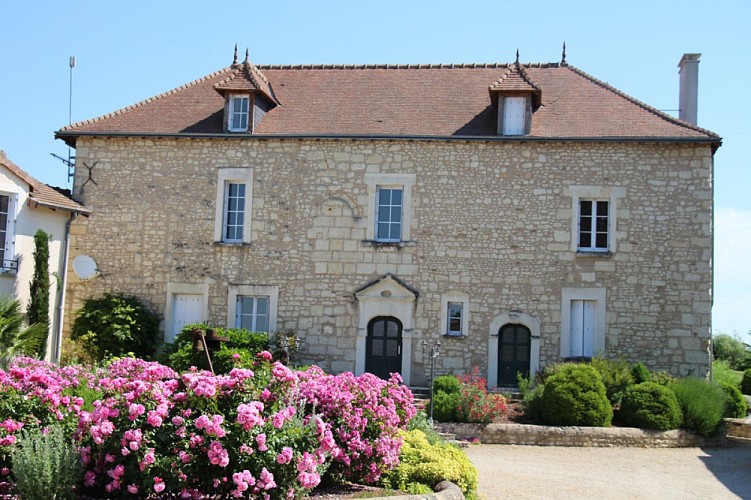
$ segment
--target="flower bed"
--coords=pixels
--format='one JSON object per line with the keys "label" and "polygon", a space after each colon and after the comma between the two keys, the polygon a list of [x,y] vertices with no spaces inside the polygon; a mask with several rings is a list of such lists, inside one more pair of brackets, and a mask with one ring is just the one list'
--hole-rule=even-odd
{"label": "flower bed", "polygon": [[398,433],[415,413],[411,394],[396,375],[388,382],[368,374],[356,377],[350,373],[332,376],[315,367],[303,372],[293,371],[279,363],[272,363],[270,354],[262,352],[252,369],[233,369],[229,374],[214,376],[207,372],[194,371],[178,374],[164,365],[127,357],[93,373],[79,367],[58,367],[28,359],[18,359],[7,372],[0,371],[0,407],[5,415],[14,415],[0,423],[0,474],[11,474],[10,453],[22,429],[43,428],[57,422],[69,431],[79,449],[84,470],[80,492],[99,497],[143,497],[169,491],[187,498],[207,495],[294,498],[319,485],[323,474],[371,483],[398,464],[401,442]]}

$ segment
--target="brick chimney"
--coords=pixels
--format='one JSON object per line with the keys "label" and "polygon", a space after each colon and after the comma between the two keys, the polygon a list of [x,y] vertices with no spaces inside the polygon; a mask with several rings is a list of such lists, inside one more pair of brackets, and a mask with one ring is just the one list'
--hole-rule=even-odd
{"label": "brick chimney", "polygon": [[700,53],[685,53],[678,64],[680,81],[679,100],[679,118],[695,125],[697,124],[698,83],[698,71]]}

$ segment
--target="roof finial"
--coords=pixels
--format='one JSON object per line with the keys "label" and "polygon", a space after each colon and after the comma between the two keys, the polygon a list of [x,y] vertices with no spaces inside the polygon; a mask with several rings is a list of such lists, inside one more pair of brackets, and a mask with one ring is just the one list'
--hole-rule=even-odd
{"label": "roof finial", "polygon": [[236,65],[238,62],[238,47],[236,43],[234,47],[234,52],[233,65]]}
{"label": "roof finial", "polygon": [[566,57],[566,44],[564,40],[563,44],[562,55],[561,64],[567,64]]}
{"label": "roof finial", "polygon": [[519,59],[520,55],[519,50],[517,47],[516,54],[516,64],[519,64]]}
{"label": "roof finial", "polygon": [[250,49],[246,48],[244,64],[248,64],[249,62],[249,50]]}

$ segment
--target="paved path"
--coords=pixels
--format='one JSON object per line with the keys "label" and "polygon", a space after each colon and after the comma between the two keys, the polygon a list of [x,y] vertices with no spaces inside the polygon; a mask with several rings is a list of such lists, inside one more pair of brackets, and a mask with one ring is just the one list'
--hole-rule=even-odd
{"label": "paved path", "polygon": [[570,498],[615,499],[751,499],[751,443],[722,448],[643,449],[639,448],[586,448],[492,445],[473,445],[464,450],[478,469],[480,498],[486,500],[506,498],[515,499],[566,499]]}

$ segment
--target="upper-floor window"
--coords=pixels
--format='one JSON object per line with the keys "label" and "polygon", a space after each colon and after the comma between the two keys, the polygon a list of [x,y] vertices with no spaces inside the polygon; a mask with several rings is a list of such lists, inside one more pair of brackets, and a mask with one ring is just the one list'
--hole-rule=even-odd
{"label": "upper-floor window", "polygon": [[270,301],[268,296],[246,296],[238,295],[236,301],[236,311],[235,328],[243,328],[253,332],[269,332],[269,303]]}
{"label": "upper-floor window", "polygon": [[403,193],[402,187],[387,187],[379,186],[377,194],[376,241],[395,242],[401,241],[402,235]]}
{"label": "upper-floor window", "polygon": [[526,103],[527,99],[524,97],[505,97],[503,100],[503,135],[515,136],[516,135],[524,135],[526,126]]}
{"label": "upper-floor window", "polygon": [[228,182],[225,184],[223,237],[223,241],[230,242],[242,242],[244,229],[245,197],[246,186],[244,183]]}
{"label": "upper-floor window", "polygon": [[220,168],[218,172],[215,211],[214,234],[214,241],[233,244],[244,243],[250,243],[253,168],[247,167],[240,167],[238,168]]}
{"label": "upper-floor window", "polygon": [[460,335],[463,333],[462,328],[463,302],[449,302],[447,305],[447,330],[446,334],[451,335]]}
{"label": "upper-floor window", "polygon": [[579,219],[578,242],[578,249],[585,251],[609,251],[609,201],[603,200],[579,199]]}
{"label": "upper-floor window", "polygon": [[10,201],[9,196],[4,195],[0,195],[0,265],[5,268],[5,261],[8,249],[8,244],[10,240],[8,228],[9,230],[10,213],[9,215]]}
{"label": "upper-floor window", "polygon": [[250,95],[232,95],[229,99],[228,122],[228,130],[232,132],[247,132],[249,124]]}

